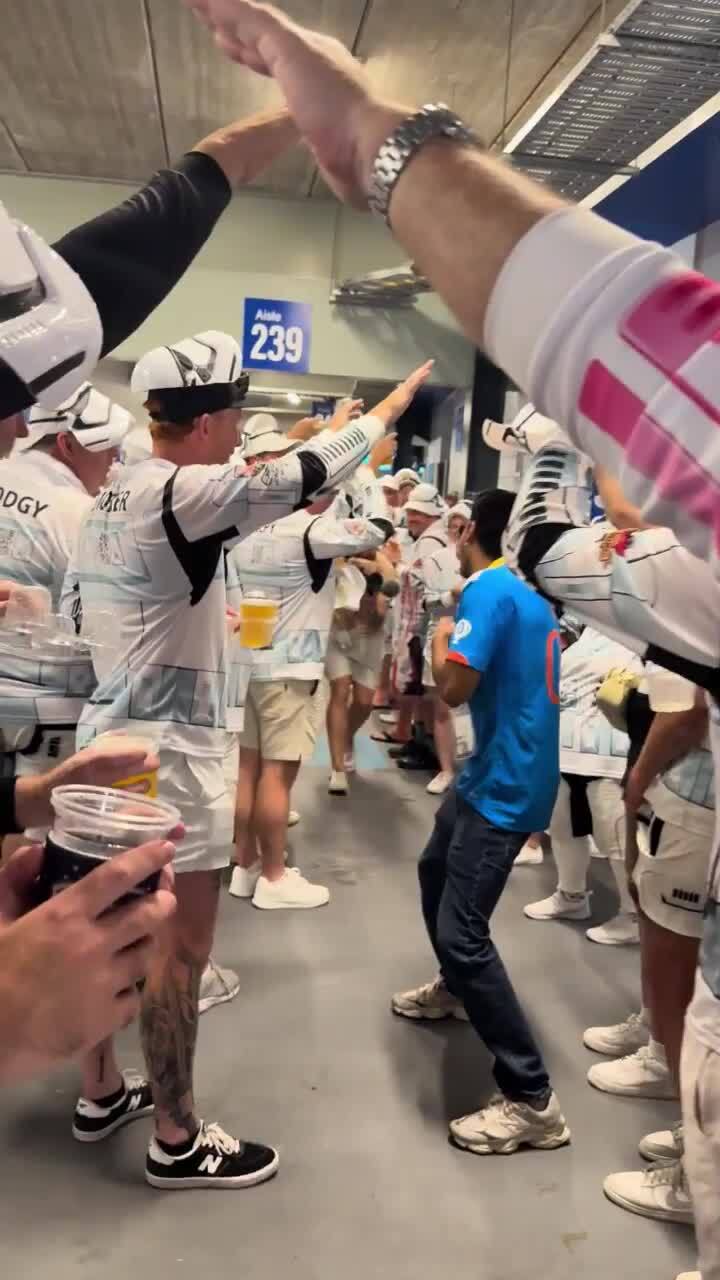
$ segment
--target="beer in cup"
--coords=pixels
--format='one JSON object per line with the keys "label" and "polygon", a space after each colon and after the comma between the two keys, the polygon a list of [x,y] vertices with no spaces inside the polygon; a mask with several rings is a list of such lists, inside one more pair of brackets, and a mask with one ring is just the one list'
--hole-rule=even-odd
{"label": "beer in cup", "polygon": [[[156,753],[157,743],[153,736],[121,730],[111,730],[99,735],[90,745],[109,753],[128,748],[139,748],[144,750],[146,754]],[[154,798],[158,796],[158,769],[141,770],[141,771],[112,783],[113,788]]]}
{"label": "beer in cup", "polygon": [[239,605],[238,620],[235,630],[235,636],[242,647],[255,650],[271,648],[279,611],[279,598],[268,590],[258,589],[244,596]]}

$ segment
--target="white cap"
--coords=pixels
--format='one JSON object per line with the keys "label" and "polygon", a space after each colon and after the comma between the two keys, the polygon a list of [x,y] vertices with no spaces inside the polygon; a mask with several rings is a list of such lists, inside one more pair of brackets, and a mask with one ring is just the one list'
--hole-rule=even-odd
{"label": "white cap", "polygon": [[238,342],[231,336],[219,331],[206,331],[166,346],[156,348],[143,355],[134,368],[131,381],[131,390],[140,393],[169,388],[184,388],[234,382],[241,372],[241,355]]}
{"label": "white cap", "polygon": [[447,513],[447,507],[436,487],[427,483],[419,483],[414,490],[405,506],[407,512],[413,511],[440,519]]}
{"label": "white cap", "polygon": [[288,438],[286,434],[280,431],[276,418],[269,413],[261,412],[250,416],[244,428],[244,443],[242,454],[247,461],[265,453],[283,453],[295,447],[298,442]]}
{"label": "white cap", "polygon": [[57,409],[49,409],[36,402],[28,416],[28,436],[17,441],[18,451],[27,451],[43,439],[67,432],[73,434],[82,446],[92,452],[96,452],[117,447],[124,439],[135,420],[129,412],[86,382],[72,397]]}
{"label": "white cap", "polygon": [[404,468],[394,474],[399,487],[408,484],[420,485],[421,481],[419,476],[415,471],[410,468]]}
{"label": "white cap", "polygon": [[470,520],[472,516],[472,510],[471,506],[468,502],[461,500],[453,506],[447,511],[447,517],[448,521],[454,517],[460,517],[466,520]]}
{"label": "white cap", "polygon": [[399,492],[399,485],[397,476],[389,473],[380,476],[380,481],[381,487],[388,489],[394,492]]}

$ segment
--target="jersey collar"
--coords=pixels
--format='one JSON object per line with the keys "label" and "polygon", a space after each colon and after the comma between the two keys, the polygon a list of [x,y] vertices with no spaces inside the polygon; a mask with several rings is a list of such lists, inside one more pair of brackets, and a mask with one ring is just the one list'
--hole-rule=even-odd
{"label": "jersey collar", "polygon": [[82,483],[64,463],[44,452],[39,450],[29,450],[22,457],[22,463],[44,472],[48,479],[54,484],[59,484],[75,488],[87,496],[87,491]]}

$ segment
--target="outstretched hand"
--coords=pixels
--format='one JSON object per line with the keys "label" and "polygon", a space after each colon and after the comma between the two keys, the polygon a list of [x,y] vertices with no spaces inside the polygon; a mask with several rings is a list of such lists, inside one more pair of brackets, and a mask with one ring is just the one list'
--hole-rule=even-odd
{"label": "outstretched hand", "polygon": [[369,78],[361,65],[340,42],[328,36],[302,28],[273,6],[248,0],[184,0],[213,32],[218,46],[229,58],[260,74],[276,79],[298,128],[313,151],[327,182],[342,200],[363,205],[366,200],[373,160],[384,139],[410,111],[381,100],[371,90]]}

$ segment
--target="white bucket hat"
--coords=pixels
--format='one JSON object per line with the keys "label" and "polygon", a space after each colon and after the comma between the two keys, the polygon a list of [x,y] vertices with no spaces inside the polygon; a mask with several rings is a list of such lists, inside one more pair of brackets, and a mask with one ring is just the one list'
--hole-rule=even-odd
{"label": "white bucket hat", "polygon": [[251,460],[259,455],[267,453],[278,454],[283,453],[296,446],[297,442],[288,438],[286,434],[280,431],[278,421],[272,414],[261,412],[251,416],[246,423],[244,429],[244,443],[242,455],[245,460]]}
{"label": "white bucket hat", "polygon": [[405,512],[413,511],[439,519],[445,515],[447,511],[446,504],[435,486],[427,483],[419,483],[416,487],[405,505]]}

